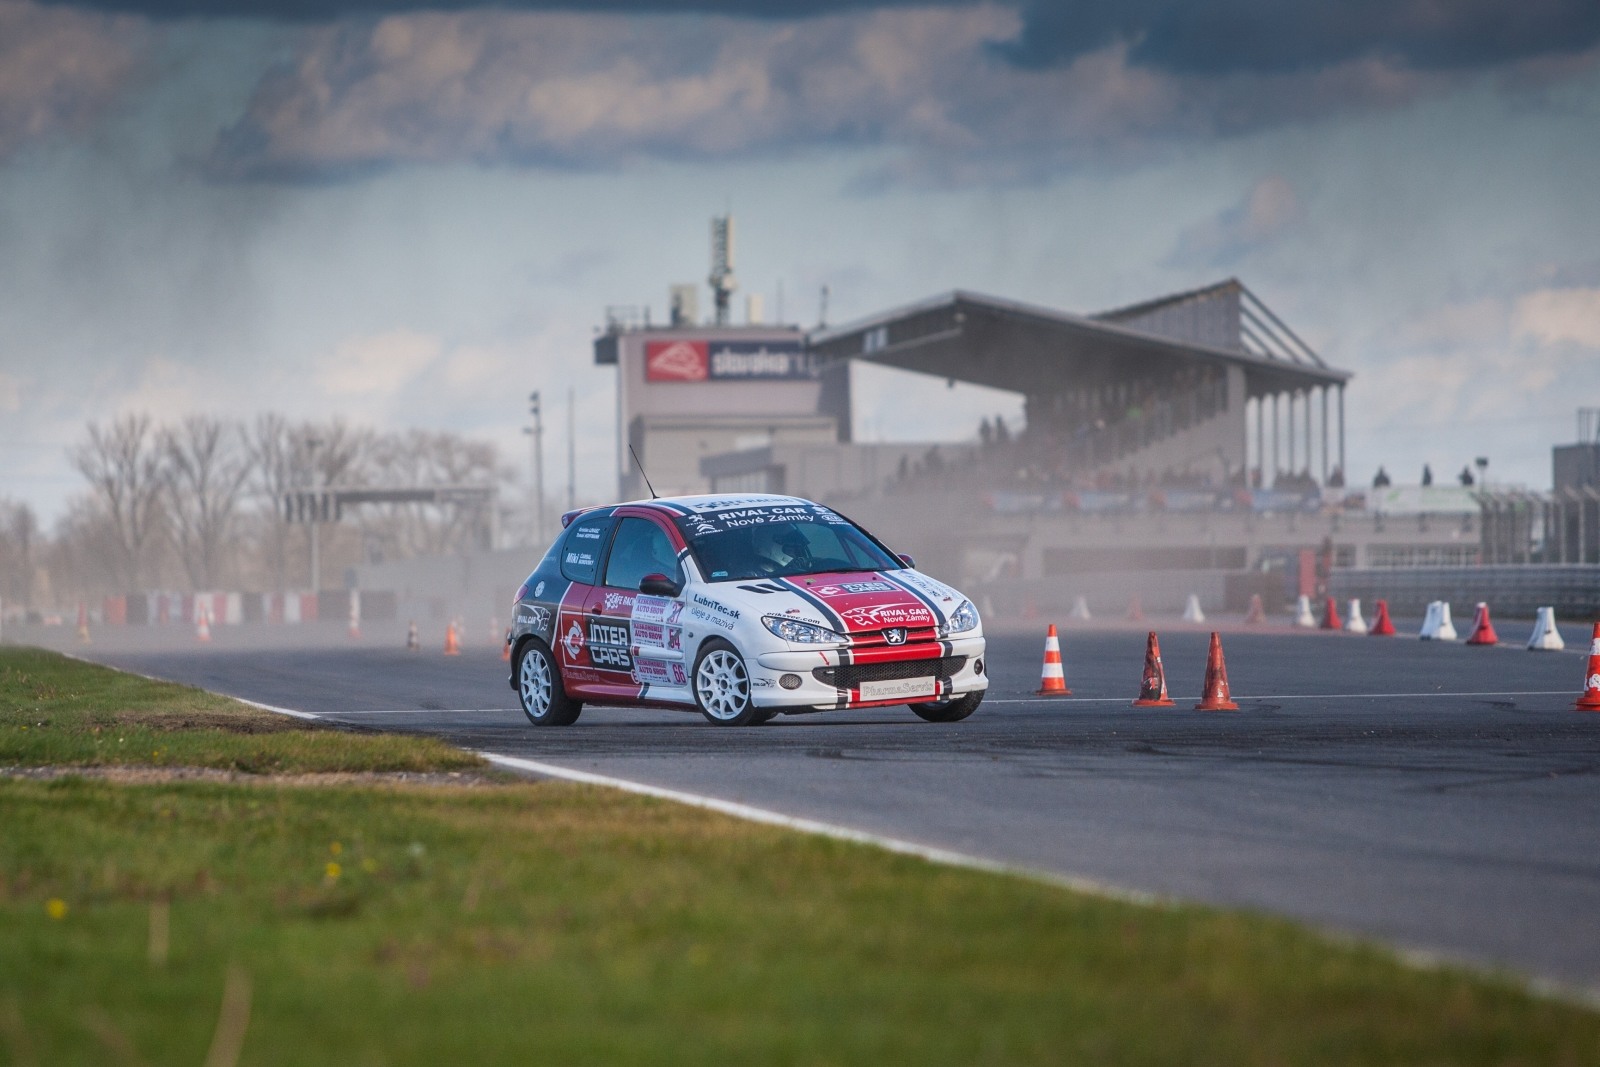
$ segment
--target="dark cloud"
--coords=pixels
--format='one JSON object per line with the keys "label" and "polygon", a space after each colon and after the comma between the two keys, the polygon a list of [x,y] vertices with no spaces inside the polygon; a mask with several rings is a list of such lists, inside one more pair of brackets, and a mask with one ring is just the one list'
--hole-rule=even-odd
{"label": "dark cloud", "polygon": [[1281,73],[1319,69],[1362,58],[1377,58],[1425,71],[1484,67],[1542,56],[1578,53],[1600,43],[1600,3],[1590,0],[1348,0],[1326,3],[1300,3],[1278,0],[1089,0],[1073,3],[1034,0],[1024,5],[1025,27],[1017,40],[996,46],[1000,54],[1024,67],[1058,67],[1114,43],[1128,46],[1130,63],[1179,74]]}
{"label": "dark cloud", "polygon": [[160,19],[221,18],[264,19],[291,22],[326,22],[349,16],[375,16],[424,12],[460,12],[478,10],[515,10],[602,14],[719,15],[771,19],[792,19],[862,10],[916,6],[948,6],[960,0],[500,0],[491,3],[484,0],[86,0],[56,0],[61,3]]}

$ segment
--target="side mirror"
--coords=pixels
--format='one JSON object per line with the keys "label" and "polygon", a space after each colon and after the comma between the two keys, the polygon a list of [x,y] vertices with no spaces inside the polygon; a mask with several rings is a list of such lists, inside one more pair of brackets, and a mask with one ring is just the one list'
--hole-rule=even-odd
{"label": "side mirror", "polygon": [[907,568],[915,568],[915,563],[914,558],[910,555],[905,553],[898,554],[898,558]]}
{"label": "side mirror", "polygon": [[677,597],[681,591],[681,585],[664,574],[652,573],[642,577],[639,588],[640,592],[649,595],[665,597]]}

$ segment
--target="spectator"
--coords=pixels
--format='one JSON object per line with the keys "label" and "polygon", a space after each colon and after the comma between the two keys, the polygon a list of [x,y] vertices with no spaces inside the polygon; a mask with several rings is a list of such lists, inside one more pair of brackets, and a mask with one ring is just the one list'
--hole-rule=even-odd
{"label": "spectator", "polygon": [[1391,479],[1382,465],[1380,465],[1372,483],[1373,488],[1384,488],[1391,486]]}
{"label": "spectator", "polygon": [[1327,485],[1332,488],[1345,488],[1345,480],[1341,465],[1335,465],[1328,477]]}
{"label": "spectator", "polygon": [[1421,485],[1427,487],[1433,485],[1433,477],[1430,465],[1425,463],[1422,470]]}
{"label": "spectator", "polygon": [[1472,487],[1475,483],[1475,479],[1469,467],[1464,465],[1458,476],[1458,480],[1463,487]]}
{"label": "spectator", "polygon": [[994,431],[989,419],[985,416],[980,425],[979,432],[980,442],[983,448],[987,449],[991,443],[994,435]]}

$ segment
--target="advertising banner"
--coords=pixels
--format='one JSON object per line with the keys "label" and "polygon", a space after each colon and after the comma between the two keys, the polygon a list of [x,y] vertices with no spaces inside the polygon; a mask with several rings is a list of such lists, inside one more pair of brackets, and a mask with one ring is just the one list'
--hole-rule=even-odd
{"label": "advertising banner", "polygon": [[651,341],[646,344],[646,380],[650,382],[668,382],[810,380],[816,376],[814,362],[810,354],[803,351],[799,341],[718,341],[676,339],[668,341]]}

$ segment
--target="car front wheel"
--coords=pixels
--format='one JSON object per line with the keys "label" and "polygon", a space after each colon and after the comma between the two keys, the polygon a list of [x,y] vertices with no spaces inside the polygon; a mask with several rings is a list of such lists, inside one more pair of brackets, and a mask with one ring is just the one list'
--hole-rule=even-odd
{"label": "car front wheel", "polygon": [[756,707],[752,700],[749,675],[742,657],[733,646],[721,640],[706,642],[697,659],[694,674],[694,693],[698,706],[708,720],[719,726],[743,726],[760,724],[768,717],[763,709]]}
{"label": "car front wheel", "polygon": [[519,697],[525,714],[531,723],[538,726],[565,726],[576,722],[582,710],[582,704],[571,699],[565,692],[554,656],[544,642],[536,638],[525,644],[519,658],[517,672]]}
{"label": "car front wheel", "polygon": [[976,691],[957,697],[938,702],[914,703],[909,705],[912,711],[926,721],[945,723],[959,721],[971,715],[978,707],[984,696],[984,691]]}

